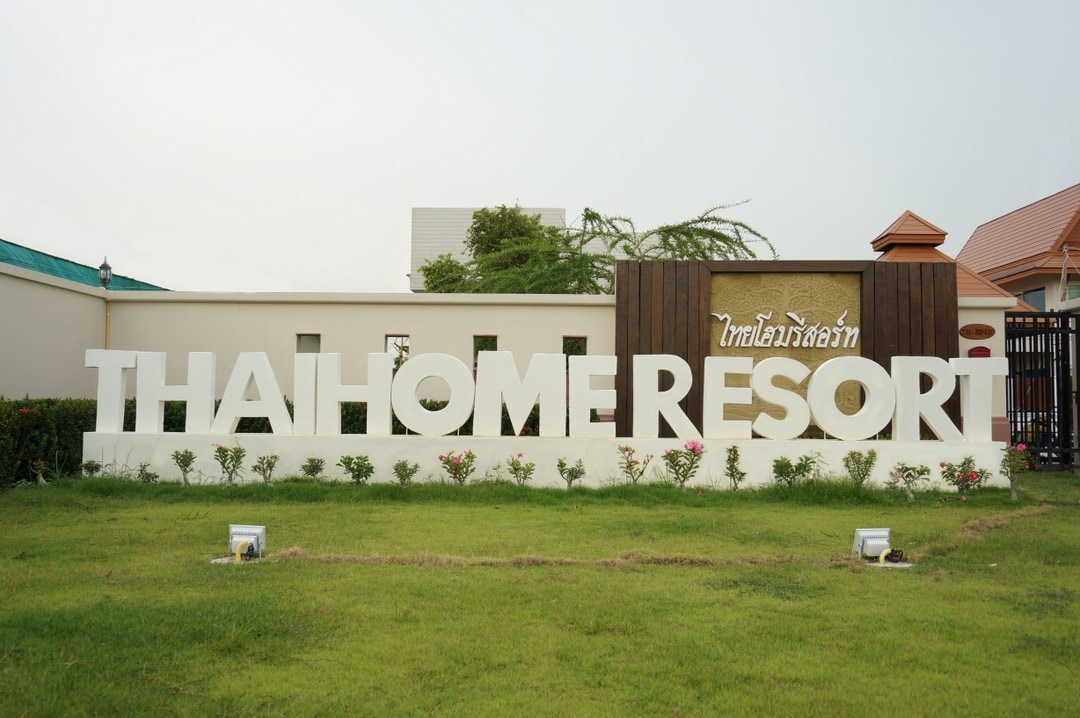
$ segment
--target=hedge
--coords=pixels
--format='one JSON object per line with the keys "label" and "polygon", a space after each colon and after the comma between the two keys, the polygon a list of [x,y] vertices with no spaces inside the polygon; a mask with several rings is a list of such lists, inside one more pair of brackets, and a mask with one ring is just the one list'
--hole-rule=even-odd
{"label": "hedge", "polygon": [[[94,430],[96,401],[87,399],[33,399],[11,400],[0,396],[0,487],[24,480],[31,481],[36,477],[35,466],[47,476],[78,474],[82,461],[82,433]],[[342,405],[341,418],[342,434],[366,434],[366,403],[347,403]],[[165,402],[164,432],[180,432],[184,430],[186,405],[182,402]],[[238,424],[237,433],[270,433],[269,421],[264,418],[242,418]],[[521,432],[525,435],[538,435],[539,411],[535,406]],[[124,431],[133,431],[135,423],[135,401],[129,398],[125,406]],[[502,417],[502,436],[514,435],[505,406]],[[432,412],[445,406],[446,402],[422,400],[421,404]],[[392,419],[392,434],[407,434],[406,430],[395,415]],[[457,434],[472,435],[472,421],[471,417]],[[292,405],[286,401],[291,416]]]}
{"label": "hedge", "polygon": [[83,432],[92,430],[95,422],[95,401],[83,399],[37,399],[7,400],[0,396],[0,486],[23,480],[32,480],[36,475],[33,469],[36,463],[46,474],[76,474],[81,463]]}

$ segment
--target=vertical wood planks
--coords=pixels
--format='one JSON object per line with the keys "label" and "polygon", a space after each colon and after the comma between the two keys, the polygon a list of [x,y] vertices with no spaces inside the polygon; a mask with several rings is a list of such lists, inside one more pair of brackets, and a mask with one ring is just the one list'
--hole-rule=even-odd
{"label": "vertical wood planks", "polygon": [[[889,369],[893,355],[935,356],[946,360],[959,354],[956,266],[948,262],[671,262],[643,263],[619,261],[616,270],[616,349],[618,357],[616,429],[619,436],[632,435],[631,363],[633,354],[671,354],[682,357],[691,367],[695,385],[681,404],[688,417],[701,429],[704,358],[709,354],[710,330],[709,314],[712,275],[725,272],[853,272],[861,274],[861,354]],[[950,416],[959,426],[959,400],[956,393],[946,406]],[[662,423],[662,435],[672,435],[669,429]]]}

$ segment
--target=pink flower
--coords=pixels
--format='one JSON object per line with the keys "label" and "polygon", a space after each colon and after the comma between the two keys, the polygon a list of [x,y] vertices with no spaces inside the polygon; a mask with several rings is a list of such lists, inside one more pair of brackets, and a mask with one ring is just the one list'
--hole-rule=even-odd
{"label": "pink flower", "polygon": [[443,461],[445,460],[445,456],[443,455],[439,455],[438,458],[438,460]]}
{"label": "pink flower", "polygon": [[702,454],[704,447],[702,443],[694,440],[691,440],[685,443],[685,449],[690,451],[695,454]]}
{"label": "pink flower", "polygon": [[972,482],[976,481],[977,477],[975,473],[974,472],[970,472],[967,474],[967,478]]}
{"label": "pink flower", "polygon": [[674,450],[670,449],[669,449],[667,450],[666,450],[665,454],[670,455],[674,453]]}
{"label": "pink flower", "polygon": [[454,457],[453,462],[454,466],[459,466],[461,462],[461,458],[459,457]]}
{"label": "pink flower", "polygon": [[1025,451],[1027,447],[1024,443],[1020,443],[1015,446],[1016,450],[1021,452]]}
{"label": "pink flower", "polygon": [[519,460],[520,459],[523,457],[523,454],[519,452],[516,456]]}
{"label": "pink flower", "polygon": [[945,464],[947,463],[943,461],[938,465],[942,468],[945,468],[947,464]]}

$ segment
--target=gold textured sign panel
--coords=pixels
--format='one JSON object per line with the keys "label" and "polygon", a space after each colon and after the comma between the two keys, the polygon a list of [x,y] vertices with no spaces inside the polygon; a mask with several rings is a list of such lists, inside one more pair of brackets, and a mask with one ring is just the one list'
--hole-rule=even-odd
{"label": "gold textured sign panel", "polygon": [[[749,356],[757,362],[770,357],[788,357],[803,363],[813,371],[828,359],[840,356],[859,355],[861,343],[861,276],[853,273],[715,273],[711,281],[710,356]],[[753,419],[763,411],[779,418],[783,410],[755,399],[752,405],[727,405],[725,413],[731,419]],[[846,413],[854,413],[860,407],[861,395],[858,385],[850,382],[841,385],[837,393],[837,405]],[[805,396],[805,382],[799,387],[779,377],[776,384]],[[731,386],[748,386],[748,376],[733,376],[728,379]]]}

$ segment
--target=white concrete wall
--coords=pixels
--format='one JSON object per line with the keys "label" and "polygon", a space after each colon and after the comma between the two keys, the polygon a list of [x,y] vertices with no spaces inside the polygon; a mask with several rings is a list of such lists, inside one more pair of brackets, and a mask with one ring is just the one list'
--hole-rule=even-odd
{"label": "white concrete wall", "polygon": [[[985,324],[995,328],[994,336],[989,339],[975,341],[959,337],[959,352],[962,357],[966,357],[970,349],[977,346],[989,347],[992,357],[1005,357],[1005,310],[1015,307],[1015,299],[986,297],[968,298],[958,299],[958,322],[960,327],[970,324]],[[994,381],[992,411],[993,417],[1004,417],[1006,413],[1005,377],[996,377]]]}
{"label": "white concrete wall", "polygon": [[[588,354],[614,354],[614,296],[385,294],[227,294],[172,292],[151,294],[113,293],[111,349],[166,352],[169,356],[167,382],[177,385],[186,381],[186,353],[205,350],[217,353],[217,384],[219,397],[239,352],[267,352],[282,390],[290,396],[297,334],[321,334],[321,351],[343,354],[343,382],[366,385],[367,353],[385,351],[385,336],[409,335],[411,355],[436,352],[450,354],[472,367],[473,335],[497,335],[498,349],[512,352],[522,373],[534,353],[561,353],[563,336],[586,336]],[[440,384],[422,387],[431,398],[444,398]]]}
{"label": "white concrete wall", "polygon": [[[239,352],[267,352],[284,393],[291,396],[293,359],[297,334],[321,334],[321,351],[343,353],[343,380],[347,383],[366,384],[366,354],[384,351],[386,335],[409,335],[412,354],[436,352],[452,354],[471,366],[473,335],[496,335],[499,349],[513,352],[522,372],[533,353],[561,353],[563,336],[587,336],[589,354],[614,354],[614,297],[608,296],[513,295],[337,294],[138,292],[108,292],[112,349],[166,352],[169,356],[168,383],[179,384],[186,382],[186,355],[192,351],[212,351],[218,355],[217,387],[220,396]],[[83,367],[85,349],[104,347],[105,291],[0,264],[0,296],[5,304],[0,319],[0,394],[19,397],[95,397],[97,371]],[[960,338],[961,356],[974,344],[990,345],[992,356],[1004,356],[1004,309],[1012,300],[1005,298],[960,299],[959,324],[987,323],[997,330],[992,340],[975,342]],[[1005,416],[1004,380],[995,380],[993,415]],[[432,398],[443,398],[442,387],[434,383],[423,388]]]}
{"label": "white concrete wall", "polygon": [[104,347],[105,315],[105,291],[5,264],[0,262],[0,395],[10,398],[54,398],[58,397],[93,398],[97,383],[96,372],[83,368],[83,356],[86,348]]}

